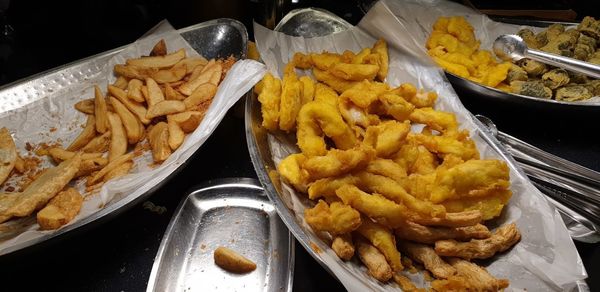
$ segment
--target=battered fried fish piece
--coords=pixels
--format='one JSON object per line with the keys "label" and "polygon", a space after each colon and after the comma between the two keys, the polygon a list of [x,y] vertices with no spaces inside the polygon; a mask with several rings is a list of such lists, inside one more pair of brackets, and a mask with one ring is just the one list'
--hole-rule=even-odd
{"label": "battered fried fish piece", "polygon": [[413,136],[415,141],[424,146],[431,152],[443,155],[453,154],[460,157],[464,160],[475,159],[479,159],[479,153],[474,142],[472,140],[468,139],[464,141],[459,141],[453,137],[439,136],[434,136],[419,134],[409,134],[409,137]]}
{"label": "battered fried fish piece", "polygon": [[329,71],[332,75],[345,80],[356,81],[369,80],[373,80],[379,71],[379,66],[370,64],[356,64],[340,63],[336,63],[338,64],[333,64]]}
{"label": "battered fried fish piece", "polygon": [[399,246],[403,253],[404,253],[414,260],[418,262],[423,264],[427,270],[431,272],[436,278],[441,278],[445,279],[450,277],[456,274],[458,272],[454,268],[444,261],[441,257],[437,255],[433,248],[429,246],[423,244],[413,243],[406,241],[400,241]]}
{"label": "battered fried fish piece", "polygon": [[343,234],[351,232],[357,229],[361,224],[361,217],[358,211],[347,205],[337,202],[333,202],[330,206],[324,200],[320,200],[314,207],[309,209],[305,209],[304,213],[304,217],[307,223],[316,231],[325,231],[335,235]]}
{"label": "battered fried fish piece", "polygon": [[81,154],[77,153],[73,158],[64,161],[57,166],[53,168],[48,169],[36,179],[21,193],[17,196],[5,196],[0,198],[0,223],[1,223],[13,217],[23,217],[32,214],[35,210],[39,209],[43,206],[68,184],[70,180],[74,177],[78,170],[81,163]]}
{"label": "battered fried fish piece", "polygon": [[306,156],[301,153],[296,153],[288,156],[281,161],[277,167],[279,174],[289,182],[297,190],[302,192],[306,191],[310,176],[306,170],[302,169],[301,165],[306,161]]}
{"label": "battered fried fish piece", "polygon": [[431,284],[432,289],[436,291],[501,291],[509,286],[509,281],[506,279],[498,279],[489,274],[485,269],[475,264],[465,260],[454,258],[448,258],[447,261],[457,271],[457,275],[452,276],[445,280],[434,280]]}
{"label": "battered fried fish piece", "polygon": [[298,79],[302,84],[302,103],[303,105],[311,101],[313,101],[315,94],[315,83],[311,77],[307,76],[302,76]]}
{"label": "battered fried fish piece", "polygon": [[258,99],[261,104],[262,119],[262,126],[269,130],[273,131],[278,129],[279,125],[279,110],[281,99],[281,82],[279,79],[275,78],[268,72],[263,78],[262,83],[262,89],[259,95],[258,94]]}
{"label": "battered fried fish piece", "polygon": [[412,122],[417,123],[425,124],[432,129],[440,132],[447,136],[452,136],[456,134],[458,130],[458,123],[454,114],[446,112],[434,110],[433,108],[420,108],[414,110],[409,116],[409,118]]}
{"label": "battered fried fish piece", "polygon": [[399,95],[390,92],[378,95],[378,100],[381,106],[381,111],[376,113],[382,115],[388,115],[399,121],[406,121],[414,110],[415,106],[404,98]]}
{"label": "battered fried fish piece", "polygon": [[489,220],[500,215],[504,207],[508,202],[512,195],[511,189],[503,189],[501,190],[497,190],[491,191],[486,197],[476,197],[447,200],[441,203],[441,204],[445,206],[448,212],[459,212],[473,210],[479,210],[482,214],[483,220]]}
{"label": "battered fried fish piece", "polygon": [[73,188],[69,188],[66,190],[58,193],[55,197],[50,200],[46,206],[37,213],[37,221],[42,230],[48,230],[57,229],[71,221],[79,212],[83,202],[83,198],[77,190]]}
{"label": "battered fried fish piece", "polygon": [[317,199],[321,197],[336,197],[336,190],[342,186],[349,184],[350,185],[354,185],[358,184],[359,179],[357,177],[350,175],[346,175],[339,177],[331,177],[320,179],[309,185],[308,192],[309,199],[313,200]]}
{"label": "battered fried fish piece", "polygon": [[379,125],[367,127],[363,143],[372,147],[376,150],[378,157],[382,157],[384,158],[389,157],[400,150],[410,130],[411,124],[407,121],[402,123],[394,120],[391,120],[380,123]]}
{"label": "battered fried fish piece", "polygon": [[500,227],[495,230],[489,238],[485,239],[474,239],[468,242],[458,242],[454,240],[440,240],[435,243],[435,250],[439,255],[457,257],[463,258],[469,260],[474,258],[479,259],[484,259],[492,257],[495,253],[507,250],[519,241],[521,237],[519,230],[517,228],[515,223],[511,223]]}
{"label": "battered fried fish piece", "polygon": [[368,269],[370,275],[376,279],[382,282],[386,282],[391,279],[393,274],[390,266],[387,262],[385,256],[375,247],[362,238],[358,238],[356,241],[356,245],[358,253],[360,259],[365,265]]}
{"label": "battered fried fish piece", "polygon": [[352,103],[361,108],[365,109],[378,99],[378,96],[384,93],[389,90],[389,86],[384,83],[365,80],[356,83],[355,85],[341,93],[340,97],[349,99]]}
{"label": "battered fried fish piece", "polygon": [[328,151],[326,155],[322,156],[316,156],[310,157],[302,164],[302,168],[307,171],[312,179],[318,179],[328,177],[339,176],[355,170],[359,170],[365,168],[368,164],[375,156],[375,150],[369,147],[358,147],[347,150],[343,150],[333,149]]}
{"label": "battered fried fish piece", "polygon": [[407,174],[406,169],[397,163],[390,159],[376,158],[369,163],[365,171],[372,174],[384,176],[392,179],[397,182],[400,182],[407,178]]}
{"label": "battered fried fish piece", "polygon": [[0,130],[0,185],[7,179],[15,165],[17,158],[17,152],[15,144],[7,128],[3,127]]}
{"label": "battered fried fish piece", "polygon": [[310,59],[313,66],[321,70],[327,71],[328,70],[334,66],[334,65],[342,62],[342,58],[341,55],[334,53],[324,52],[319,54],[313,53],[310,54]]}
{"label": "battered fried fish piece", "polygon": [[415,106],[416,108],[433,107],[437,98],[437,94],[434,92],[428,92],[423,90],[419,90],[412,84],[408,83],[404,83],[389,92],[400,96]]}
{"label": "battered fried fish piece", "polygon": [[344,80],[335,76],[327,71],[321,70],[317,68],[313,68],[312,72],[315,78],[320,82],[322,82],[334,89],[337,93],[341,93],[349,89],[359,82],[357,81],[352,81]]}
{"label": "battered fried fish piece", "polygon": [[404,269],[401,263],[401,256],[396,247],[396,241],[390,229],[380,224],[371,221],[371,219],[362,217],[362,222],[356,231],[359,234],[363,236],[368,240],[384,255],[394,272],[398,272]]}
{"label": "battered fried fish piece", "polygon": [[288,132],[294,129],[296,125],[296,119],[302,105],[302,83],[298,79],[294,72],[290,72],[285,74],[282,82],[281,97],[279,111],[279,128],[284,131]]}
{"label": "battered fried fish piece", "polygon": [[330,137],[334,142],[337,148],[344,150],[352,148],[357,144],[357,140],[349,126],[343,121],[342,117],[337,109],[326,102],[313,101],[302,106],[298,115],[298,128],[297,133],[298,145],[302,152],[308,156],[318,156],[327,154],[326,144],[324,136]]}
{"label": "battered fried fish piece", "polygon": [[351,234],[349,233],[347,234],[342,234],[335,237],[332,243],[332,248],[338,257],[344,260],[349,260],[353,257],[355,252],[355,248],[353,243]]}
{"label": "battered fried fish piece", "polygon": [[448,169],[442,168],[436,171],[436,179],[431,194],[430,200],[435,203],[442,202],[449,199],[453,199],[469,197],[482,197],[487,195],[496,190],[508,189],[510,185],[509,178],[509,168],[505,162],[498,160],[468,160],[463,163]]}
{"label": "battered fried fish piece", "polygon": [[389,58],[387,44],[384,39],[378,39],[372,48],[371,52],[376,53],[376,63],[379,67],[379,71],[377,73],[377,79],[383,82],[387,76],[389,68]]}
{"label": "battered fried fish piece", "polygon": [[338,94],[330,87],[321,83],[316,83],[315,88],[315,92],[314,101],[319,102],[323,102],[328,104],[334,107],[338,107]]}
{"label": "battered fried fish piece", "polygon": [[482,239],[489,238],[491,234],[488,228],[482,224],[478,224],[471,226],[453,228],[449,227],[434,227],[421,225],[407,220],[406,223],[399,226],[395,230],[395,234],[398,238],[426,244],[434,244],[436,241],[448,239],[453,239],[461,241],[473,239]]}

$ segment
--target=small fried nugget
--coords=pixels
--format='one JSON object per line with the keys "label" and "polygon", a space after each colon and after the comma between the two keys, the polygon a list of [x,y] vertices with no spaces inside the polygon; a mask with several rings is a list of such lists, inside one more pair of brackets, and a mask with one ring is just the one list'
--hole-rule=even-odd
{"label": "small fried nugget", "polygon": [[370,275],[376,279],[382,282],[386,282],[391,279],[393,274],[390,266],[387,262],[385,256],[375,247],[369,243],[365,239],[359,238],[355,241],[360,260],[367,266]]}
{"label": "small fried nugget", "polygon": [[362,146],[346,150],[333,149],[328,151],[326,155],[309,157],[302,165],[302,168],[309,172],[311,179],[318,179],[322,178],[342,175],[352,171],[359,170],[365,168],[368,164],[375,156],[375,150],[369,147]]}
{"label": "small fried nugget", "polygon": [[69,188],[66,190],[58,193],[55,197],[50,200],[46,206],[37,213],[37,221],[42,230],[48,230],[57,229],[71,221],[79,212],[83,202],[83,198],[77,190],[73,188]]}
{"label": "small fried nugget", "polygon": [[492,257],[496,253],[505,251],[511,247],[519,241],[521,237],[521,235],[515,223],[511,223],[502,226],[496,229],[488,239],[473,239],[468,242],[458,242],[454,240],[440,240],[435,243],[435,250],[437,254],[444,256],[460,257],[468,260],[473,259],[484,259]]}
{"label": "small fried nugget", "polygon": [[397,272],[404,270],[401,262],[401,256],[396,247],[396,241],[390,229],[380,224],[374,222],[368,218],[362,218],[362,222],[356,231],[359,234],[363,236],[368,240],[385,256],[393,271]]}
{"label": "small fried nugget", "polygon": [[307,223],[316,231],[325,231],[335,235],[343,234],[351,232],[357,229],[361,224],[361,217],[358,211],[349,206],[339,202],[334,202],[329,205],[324,200],[320,200],[313,208],[305,209],[304,213],[304,217]]}
{"label": "small fried nugget", "polygon": [[346,234],[336,235],[332,243],[332,248],[338,257],[346,261],[350,260],[354,256],[355,250],[354,243],[353,245],[352,237],[350,233]]}

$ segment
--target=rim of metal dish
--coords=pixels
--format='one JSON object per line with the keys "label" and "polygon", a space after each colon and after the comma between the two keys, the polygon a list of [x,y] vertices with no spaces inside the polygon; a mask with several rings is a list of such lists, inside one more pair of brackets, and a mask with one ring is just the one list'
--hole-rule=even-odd
{"label": "rim of metal dish", "polygon": [[[0,256],[6,255],[34,245],[57,237],[66,233],[77,229],[104,217],[108,218],[108,215],[116,216],[130,207],[138,203],[152,194],[161,187],[174,176],[178,174],[189,162],[193,155],[183,163],[177,166],[177,168],[160,182],[138,197],[133,198],[125,197],[118,201],[101,209],[87,217],[81,219],[73,223],[46,235],[17,244],[0,251]],[[98,57],[115,54],[125,49],[128,45],[101,53],[76,61],[18,80],[0,88],[0,90],[12,86],[38,78],[38,77],[63,70],[74,65],[86,62]],[[243,43],[247,45],[248,36],[245,26],[240,22],[236,20],[225,18],[221,18],[193,25],[177,30],[181,34],[201,28],[213,26],[219,24],[228,24],[237,29],[242,37]],[[247,46],[243,45],[242,57],[245,58],[247,51]],[[150,30],[154,30],[156,26]]]}
{"label": "rim of metal dish", "polygon": [[287,13],[279,22],[274,29],[274,31],[281,31],[282,26],[284,26],[291,19],[297,15],[308,13],[314,13],[315,11],[319,12],[328,17],[332,20],[337,22],[347,28],[345,29],[352,27],[352,24],[343,19],[327,10],[320,8],[312,7],[307,8],[302,8],[294,9]]}

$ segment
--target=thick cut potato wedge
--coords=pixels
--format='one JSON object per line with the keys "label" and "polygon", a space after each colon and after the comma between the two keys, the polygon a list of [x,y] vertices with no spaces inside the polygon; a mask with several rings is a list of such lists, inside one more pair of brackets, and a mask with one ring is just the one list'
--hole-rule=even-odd
{"label": "thick cut potato wedge", "polygon": [[145,95],[147,104],[149,108],[164,100],[164,96],[161,89],[154,79],[150,78],[146,78],[146,82],[147,94]]}
{"label": "thick cut potato wedge", "polygon": [[138,79],[131,79],[129,82],[127,89],[127,97],[132,100],[140,103],[145,102],[145,98],[142,94],[141,89],[143,85],[142,81]]}
{"label": "thick cut potato wedge", "polygon": [[185,137],[185,133],[177,123],[168,117],[167,116],[168,124],[168,130],[169,134],[168,141],[170,147],[173,151],[177,149],[183,142]]}
{"label": "thick cut potato wedge", "polygon": [[110,112],[108,116],[111,132],[111,140],[109,146],[109,153],[108,157],[109,161],[111,161],[120,156],[126,153],[128,145],[124,127],[122,122],[118,115],[114,113]]}
{"label": "thick cut potato wedge", "polygon": [[59,193],[53,198],[49,202],[44,208],[37,213],[37,221],[42,230],[50,230],[57,229],[71,221],[79,212],[83,202],[83,197],[75,188],[68,188],[68,189]]}
{"label": "thick cut potato wedge", "polygon": [[128,110],[126,106],[122,104],[119,100],[111,96],[110,99],[111,104],[113,104],[115,111],[120,118],[123,124],[127,137],[129,144],[134,144],[138,142],[142,138],[143,134],[143,127],[136,117]]}
{"label": "thick cut potato wedge", "polygon": [[86,145],[82,148],[83,152],[87,153],[91,153],[98,152],[96,153],[106,152],[109,148],[111,133],[111,131],[108,131],[103,134],[94,138]]}
{"label": "thick cut potato wedge", "polygon": [[[57,162],[59,162],[73,158],[77,153],[72,151],[65,150],[61,148],[57,147],[52,148],[48,149],[48,154]],[[81,155],[81,159],[84,160],[98,158],[102,157],[103,153],[82,153]]]}
{"label": "thick cut potato wedge", "polygon": [[196,88],[193,93],[184,100],[185,106],[188,109],[190,109],[197,105],[201,104],[201,103],[212,99],[215,95],[217,91],[217,86],[211,83],[205,83]]}
{"label": "thick cut potato wedge", "polygon": [[185,65],[186,69],[186,74],[191,74],[197,67],[201,71],[203,67],[207,65],[208,61],[205,58],[201,57],[190,57],[184,59],[180,61],[175,65],[173,66],[175,67],[179,65]]}
{"label": "thick cut potato wedge", "polygon": [[184,100],[186,97],[173,88],[169,83],[165,84],[165,99],[168,100]]}
{"label": "thick cut potato wedge", "polygon": [[179,81],[184,78],[187,72],[186,65],[182,64],[183,65],[176,65],[169,69],[160,70],[152,74],[152,78],[158,83],[164,84],[165,83],[170,83]]}
{"label": "thick cut potato wedge", "polygon": [[96,123],[95,116],[91,115],[88,115],[86,125],[82,132],[78,136],[68,147],[66,150],[71,151],[76,151],[80,149],[86,145],[94,138],[96,134],[96,130],[95,125]]}
{"label": "thick cut potato wedge", "polygon": [[169,115],[168,119],[173,121],[177,123],[185,133],[189,133],[194,131],[198,126],[202,120],[205,114],[201,112],[197,111],[187,111],[181,113]]}
{"label": "thick cut potato wedge", "polygon": [[224,247],[218,247],[214,252],[214,260],[217,265],[222,268],[228,271],[235,273],[247,273],[256,270],[256,265],[255,263],[232,250]]}
{"label": "thick cut potato wedge", "polygon": [[162,56],[141,57],[136,59],[128,59],[126,63],[128,65],[132,65],[140,67],[161,68],[166,68],[170,67],[174,65],[181,60],[187,56],[183,48],[173,53]]}
{"label": "thick cut potato wedge", "polygon": [[127,78],[123,76],[119,76],[113,84],[115,86],[119,88],[123,89],[127,88],[128,82]]}
{"label": "thick cut potato wedge", "polygon": [[109,162],[106,166],[96,173],[86,181],[86,185],[91,186],[97,183],[98,182],[106,175],[111,171],[116,168],[125,163],[133,159],[135,153],[131,152],[124,155],[120,156]]}
{"label": "thick cut potato wedge", "polygon": [[74,106],[77,110],[85,114],[92,115],[96,114],[95,113],[94,104],[94,100],[92,97],[91,99],[87,99],[77,102]]}
{"label": "thick cut potato wedge", "polygon": [[105,133],[108,129],[107,105],[105,98],[102,93],[99,87],[96,84],[95,88],[94,109],[96,121],[96,131],[100,133]]}
{"label": "thick cut potato wedge", "polygon": [[179,87],[179,91],[183,94],[187,96],[191,95],[200,85],[210,82],[214,80],[213,74],[217,75],[218,73],[220,79],[220,72],[222,72],[222,67],[220,63],[214,62],[215,63],[210,63],[205,66],[198,76],[194,78],[194,72],[190,77],[189,81],[183,84]]}
{"label": "thick cut potato wedge", "polygon": [[177,100],[164,100],[150,107],[147,113],[146,118],[150,119],[161,116],[178,113],[185,111],[186,107],[185,103],[181,101]]}
{"label": "thick cut potato wedge", "polygon": [[150,123],[150,120],[146,118],[147,109],[141,104],[131,100],[127,98],[127,94],[122,90],[113,86],[109,85],[108,89],[110,94],[115,97],[125,105],[131,112],[135,114],[142,123],[146,125]]}
{"label": "thick cut potato wedge", "polygon": [[2,127],[4,128],[0,128],[0,185],[7,179],[15,165],[18,156],[15,144],[10,133],[7,128]]}
{"label": "thick cut potato wedge", "polygon": [[168,124],[164,122],[160,122],[151,128],[148,134],[148,139],[151,147],[153,158],[155,162],[161,162],[165,160],[170,156],[172,152],[168,142],[169,133],[168,132]]}

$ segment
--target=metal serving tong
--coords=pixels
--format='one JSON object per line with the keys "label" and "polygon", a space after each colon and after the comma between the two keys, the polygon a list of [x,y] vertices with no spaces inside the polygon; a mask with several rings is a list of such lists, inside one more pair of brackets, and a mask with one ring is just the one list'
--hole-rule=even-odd
{"label": "metal serving tong", "polygon": [[549,197],[551,201],[563,215],[584,226],[592,232],[600,233],[600,173],[551,154],[503,132],[499,131],[491,119],[481,115],[476,116],[505,147],[515,159],[537,188]]}

